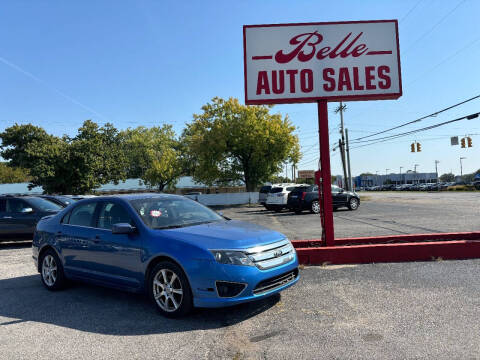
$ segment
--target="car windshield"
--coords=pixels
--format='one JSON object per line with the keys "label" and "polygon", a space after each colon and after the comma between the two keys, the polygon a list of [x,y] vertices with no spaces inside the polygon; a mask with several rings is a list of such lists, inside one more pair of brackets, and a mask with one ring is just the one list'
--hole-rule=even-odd
{"label": "car windshield", "polygon": [[272,186],[263,186],[260,190],[259,192],[262,193],[268,193],[270,191],[271,187]]}
{"label": "car windshield", "polygon": [[59,200],[68,205],[72,203],[77,201],[77,200],[64,196],[55,196],[55,198]]}
{"label": "car windshield", "polygon": [[63,209],[60,205],[44,199],[42,198],[32,198],[27,198],[27,202],[34,207],[42,211],[59,211]]}
{"label": "car windshield", "polygon": [[220,215],[208,208],[192,200],[184,198],[145,198],[141,199],[131,200],[130,203],[143,221],[147,226],[153,229],[163,229],[184,227],[225,220]]}

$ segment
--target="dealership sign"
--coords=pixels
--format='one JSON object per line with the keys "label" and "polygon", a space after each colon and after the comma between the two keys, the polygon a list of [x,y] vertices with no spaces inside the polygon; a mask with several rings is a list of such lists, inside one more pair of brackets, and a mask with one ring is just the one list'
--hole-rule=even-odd
{"label": "dealership sign", "polygon": [[378,20],[376,21],[363,21],[262,25],[245,25],[243,29],[244,43],[245,98],[246,104],[265,104],[313,102],[321,100],[334,101],[396,99],[402,95],[397,20]]}
{"label": "dealership sign", "polygon": [[296,177],[306,179],[312,178],[312,180],[315,176],[315,171],[313,170],[298,170],[298,176]]}

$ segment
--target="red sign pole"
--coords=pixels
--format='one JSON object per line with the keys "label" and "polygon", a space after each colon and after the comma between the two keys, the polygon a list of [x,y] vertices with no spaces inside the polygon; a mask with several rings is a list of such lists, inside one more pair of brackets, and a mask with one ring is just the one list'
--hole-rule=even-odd
{"label": "red sign pole", "polygon": [[321,179],[319,187],[319,192],[320,214],[322,226],[322,238],[324,246],[334,246],[333,206],[332,202],[331,183],[330,155],[328,121],[328,109],[326,100],[321,100],[317,102],[318,106],[319,141],[320,159],[320,173]]}

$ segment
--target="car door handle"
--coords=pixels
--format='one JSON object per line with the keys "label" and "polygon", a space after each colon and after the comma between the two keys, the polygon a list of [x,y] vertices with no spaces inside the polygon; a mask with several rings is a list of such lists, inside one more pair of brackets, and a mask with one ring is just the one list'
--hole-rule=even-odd
{"label": "car door handle", "polygon": [[12,216],[4,216],[3,219],[12,219]]}

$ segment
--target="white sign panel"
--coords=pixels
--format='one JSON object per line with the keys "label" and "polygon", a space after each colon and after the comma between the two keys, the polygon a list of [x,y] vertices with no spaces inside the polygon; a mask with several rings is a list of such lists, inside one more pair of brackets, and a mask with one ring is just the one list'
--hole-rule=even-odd
{"label": "white sign panel", "polygon": [[245,104],[265,104],[314,102],[320,100],[337,101],[395,99],[402,95],[400,63],[397,20],[370,21],[261,25],[244,25],[244,39]]}

